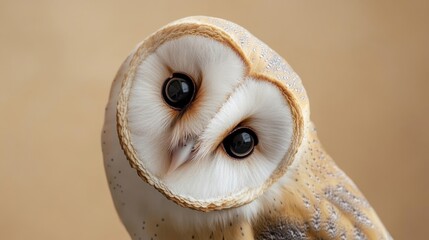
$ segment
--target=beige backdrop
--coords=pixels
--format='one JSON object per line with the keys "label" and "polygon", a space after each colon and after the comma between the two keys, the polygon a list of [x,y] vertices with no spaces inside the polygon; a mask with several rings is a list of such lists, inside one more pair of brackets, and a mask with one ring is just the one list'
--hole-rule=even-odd
{"label": "beige backdrop", "polygon": [[272,0],[268,1],[132,1],[1,1],[0,3],[0,132],[0,239],[129,239],[127,234],[116,215],[105,180],[99,139],[105,105],[111,82],[120,64],[135,45],[149,34],[170,21],[189,15],[207,15],[221,17],[239,23],[268,44],[287,60],[302,78],[310,97],[312,116],[324,146],[337,162],[354,180],[372,204],[395,239],[427,239],[426,227],[429,222],[429,126],[429,1],[331,1]]}

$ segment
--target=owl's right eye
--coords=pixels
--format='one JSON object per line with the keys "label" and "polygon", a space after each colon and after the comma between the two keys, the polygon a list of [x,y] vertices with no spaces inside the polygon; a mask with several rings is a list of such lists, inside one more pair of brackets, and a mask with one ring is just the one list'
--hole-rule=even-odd
{"label": "owl's right eye", "polygon": [[171,107],[178,110],[181,110],[191,103],[194,98],[195,92],[195,84],[191,77],[185,74],[181,73],[173,73],[171,77],[167,78],[164,83],[162,92],[165,102]]}
{"label": "owl's right eye", "polygon": [[236,159],[242,159],[247,157],[253,152],[254,148],[258,143],[258,139],[255,133],[251,129],[242,127],[244,128],[237,128],[226,137],[223,141],[223,146],[227,154]]}

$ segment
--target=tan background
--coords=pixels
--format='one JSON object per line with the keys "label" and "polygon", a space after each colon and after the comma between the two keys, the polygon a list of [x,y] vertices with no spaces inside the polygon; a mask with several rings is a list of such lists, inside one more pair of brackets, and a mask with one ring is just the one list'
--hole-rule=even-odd
{"label": "tan background", "polygon": [[111,82],[119,66],[133,47],[146,36],[170,21],[189,15],[210,15],[228,19],[240,24],[264,41],[283,56],[301,76],[308,92],[312,107],[312,118],[316,124],[325,147],[343,169],[353,178],[372,204],[395,239],[427,239],[427,225],[429,221],[429,125],[429,6],[428,1],[313,1],[288,0],[274,1],[170,1],[30,1],[2,0],[0,4],[0,191],[0,239],[129,239],[114,210],[105,179],[99,139],[105,105]]}

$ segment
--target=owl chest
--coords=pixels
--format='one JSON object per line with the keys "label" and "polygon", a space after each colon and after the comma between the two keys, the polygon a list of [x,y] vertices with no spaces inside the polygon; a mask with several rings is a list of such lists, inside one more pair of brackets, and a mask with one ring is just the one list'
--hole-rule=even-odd
{"label": "owl chest", "polygon": [[[138,177],[135,179],[129,176],[138,174],[133,173],[123,174],[129,171],[125,168],[128,163],[122,160],[117,166],[109,162],[110,167],[106,165],[106,170],[109,181],[109,185],[116,208],[122,221],[133,239],[190,239],[188,240],[197,239],[238,239],[249,240],[254,239],[253,235],[253,231],[250,224],[240,221],[231,221],[221,226],[216,224],[211,225],[208,221],[212,214],[183,208],[166,199],[163,195],[145,183]],[[207,219],[204,214],[210,214]]]}

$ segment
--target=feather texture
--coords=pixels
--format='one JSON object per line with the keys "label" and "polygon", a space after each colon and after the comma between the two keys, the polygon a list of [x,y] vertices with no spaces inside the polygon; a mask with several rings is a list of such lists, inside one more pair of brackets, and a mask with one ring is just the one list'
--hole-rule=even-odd
{"label": "feather texture", "polygon": [[[123,223],[133,239],[392,239],[374,211],[355,185],[335,164],[322,148],[310,117],[308,98],[299,77],[279,55],[240,26],[221,19],[205,17],[192,17],[179,20],[164,27],[138,45],[121,67],[113,83],[106,111],[102,139],[105,170],[115,206]],[[163,83],[174,73],[188,74],[196,86],[196,94],[191,103],[182,110],[173,109],[163,100]],[[260,140],[251,155],[241,160],[234,159],[225,152],[222,142],[236,127],[246,127],[252,129]],[[181,156],[180,165],[169,171],[175,150],[186,147],[186,155]]]}

